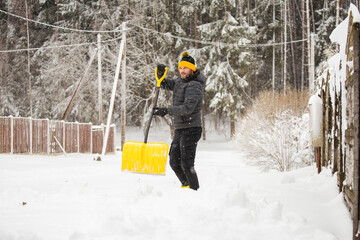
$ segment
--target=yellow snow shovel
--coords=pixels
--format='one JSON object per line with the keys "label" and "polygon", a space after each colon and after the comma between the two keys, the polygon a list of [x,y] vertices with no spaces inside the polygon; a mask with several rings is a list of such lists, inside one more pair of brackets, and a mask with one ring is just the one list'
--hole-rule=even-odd
{"label": "yellow snow shovel", "polygon": [[[146,130],[145,135],[144,142],[139,142],[129,141],[125,142],[123,146],[122,157],[122,170],[126,170],[137,173],[156,174],[165,175],[165,165],[166,165],[169,148],[168,144],[164,143],[148,143],[147,140],[150,127],[153,116],[153,111],[156,106],[160,89],[160,85],[166,75],[167,71],[167,67],[163,66],[165,68],[161,69],[156,68],[155,72],[155,76],[157,81],[154,105],[152,109],[149,121]],[[158,78],[158,74],[160,75],[160,79]]]}

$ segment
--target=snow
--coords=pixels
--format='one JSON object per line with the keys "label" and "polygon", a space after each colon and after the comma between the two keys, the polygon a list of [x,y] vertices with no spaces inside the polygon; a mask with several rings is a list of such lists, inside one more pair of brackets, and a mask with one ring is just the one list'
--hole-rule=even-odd
{"label": "snow", "polygon": [[[315,166],[308,167],[284,173],[272,171],[265,173],[255,166],[249,165],[245,157],[246,149],[235,148],[234,143],[226,141],[224,134],[213,131],[208,133],[208,141],[199,141],[196,163],[200,184],[200,190],[182,189],[172,170],[167,165],[166,176],[159,176],[121,172],[121,157],[119,153],[102,157],[102,161],[93,161],[93,156],[89,154],[73,154],[53,156],[40,155],[0,155],[0,239],[13,240],[17,239],[28,240],[53,239],[81,240],[144,239],[251,239],[265,239],[348,240],[352,239],[352,224],[349,212],[345,206],[342,194],[338,193],[336,182],[337,176],[332,176],[330,168],[317,175]],[[165,126],[157,129],[150,129],[149,141],[170,143],[169,130]],[[142,140],[141,130],[127,130],[128,140]]]}
{"label": "snow", "polygon": [[322,124],[323,120],[322,119],[323,115],[323,111],[322,110],[323,106],[322,99],[316,94],[310,97],[308,105],[309,105],[311,115],[309,124],[310,126],[311,138],[313,143],[316,142],[320,141],[322,144]]}
{"label": "snow", "polygon": [[360,14],[358,8],[352,3],[350,3],[350,7],[349,11],[351,11],[353,15],[353,22],[360,22]]}
{"label": "snow", "polygon": [[[346,48],[348,33],[349,29],[348,29],[350,14],[352,14],[353,18],[353,22],[360,22],[360,14],[358,9],[354,4],[350,4],[348,13],[348,17],[343,21],[334,29],[330,35],[330,39],[333,43],[337,43],[339,46],[339,52],[332,56],[328,61],[330,77],[330,95],[333,100],[335,96],[335,90],[337,94],[341,89],[341,96],[342,106],[347,106],[347,98],[346,79],[346,75],[347,67],[352,65],[347,61]],[[345,131],[347,128],[347,109],[348,108],[344,107],[341,109],[342,113],[342,135],[345,136]],[[345,137],[343,137],[342,139],[343,153],[346,150]],[[332,101],[333,105],[336,101]]]}
{"label": "snow", "polygon": [[339,44],[341,48],[340,52],[345,54],[346,40],[347,42],[348,25],[350,13],[351,11],[353,18],[353,22],[360,22],[360,15],[359,11],[355,5],[351,3],[350,5],[349,12],[349,16],[336,27],[332,32],[330,36],[330,39],[331,41]]}

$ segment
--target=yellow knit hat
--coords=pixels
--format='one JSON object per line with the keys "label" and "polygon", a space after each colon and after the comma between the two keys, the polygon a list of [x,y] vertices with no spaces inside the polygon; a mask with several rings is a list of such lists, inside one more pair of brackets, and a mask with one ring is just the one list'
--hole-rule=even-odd
{"label": "yellow knit hat", "polygon": [[195,60],[191,57],[187,51],[186,51],[182,53],[182,58],[179,63],[178,65],[178,69],[180,69],[180,67],[186,67],[190,69],[195,72],[196,71]]}

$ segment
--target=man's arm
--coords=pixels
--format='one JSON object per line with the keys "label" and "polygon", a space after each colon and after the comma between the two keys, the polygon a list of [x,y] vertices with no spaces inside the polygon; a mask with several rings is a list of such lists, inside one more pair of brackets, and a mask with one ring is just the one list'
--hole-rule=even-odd
{"label": "man's arm", "polygon": [[165,78],[161,83],[161,88],[166,89],[164,90],[169,90],[173,91],[175,84],[175,79],[171,79]]}

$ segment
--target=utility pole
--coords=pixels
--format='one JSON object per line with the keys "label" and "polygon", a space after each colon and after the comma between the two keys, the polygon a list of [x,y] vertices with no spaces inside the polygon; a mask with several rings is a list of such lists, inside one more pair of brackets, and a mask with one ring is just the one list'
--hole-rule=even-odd
{"label": "utility pole", "polygon": [[[123,63],[123,56],[125,48],[125,43],[124,39],[125,35],[125,31],[123,31],[123,33],[119,51],[117,63],[115,73],[113,86],[110,103],[107,121],[104,139],[103,140],[102,155],[105,155],[108,141],[109,131],[110,133],[111,121],[114,107],[117,85],[120,73],[121,63]],[[122,29],[125,30],[126,25],[125,21],[122,26]]]}
{"label": "utility pole", "polygon": [[[33,113],[32,104],[33,106],[32,91],[31,77],[30,58],[30,52],[29,47],[30,49],[29,31],[29,23],[27,19],[26,23],[27,37],[27,49],[28,47],[27,56],[28,64],[27,68],[28,74],[28,85],[29,89],[28,90],[28,94],[30,103],[30,117],[32,118]],[[26,18],[29,19],[28,10],[28,4],[27,0],[25,0],[25,6],[26,14]]]}
{"label": "utility pole", "polygon": [[311,56],[314,54],[314,50],[312,50],[312,45],[313,45],[312,41],[314,40],[314,37],[311,36],[310,25],[310,12],[309,1],[311,0],[306,0],[306,9],[307,33],[307,40],[308,60],[308,68],[309,86],[309,90],[311,94],[313,93],[314,85],[314,61],[313,63],[314,56]]}
{"label": "utility pole", "polygon": [[102,118],[103,113],[102,106],[102,70],[101,53],[101,34],[98,34],[97,38],[98,40],[98,99],[99,121],[99,125],[101,125],[103,121],[103,116]]}
{"label": "utility pole", "polygon": [[[125,142],[126,128],[126,91],[127,93],[126,85],[126,47],[125,46],[124,50],[123,54],[122,71],[121,76],[122,80],[121,85],[121,150]],[[126,22],[124,22],[122,27],[123,31],[122,36],[122,40],[124,41],[124,45],[126,46],[126,27]]]}
{"label": "utility pole", "polygon": [[310,89],[311,93],[313,93],[315,86],[314,87],[315,81],[315,34],[313,33],[311,34],[310,35],[310,42],[311,46],[310,51],[310,60],[311,60],[309,68],[310,68],[310,77],[309,75],[310,83]]}

